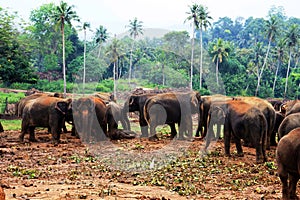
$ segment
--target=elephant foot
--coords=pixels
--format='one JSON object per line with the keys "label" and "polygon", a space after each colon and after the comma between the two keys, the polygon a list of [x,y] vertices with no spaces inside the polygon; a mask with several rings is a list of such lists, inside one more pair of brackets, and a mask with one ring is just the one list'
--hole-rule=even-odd
{"label": "elephant foot", "polygon": [[243,152],[239,152],[238,154],[237,152],[238,157],[244,157],[244,153]]}
{"label": "elephant foot", "polygon": [[19,142],[24,142],[24,135],[22,134],[21,135],[20,134],[18,138]]}
{"label": "elephant foot", "polygon": [[55,146],[59,146],[57,145],[61,142],[57,140],[52,140],[52,144]]}
{"label": "elephant foot", "polygon": [[158,135],[154,135],[150,137],[149,136],[149,141],[158,141],[159,140],[157,136]]}
{"label": "elephant foot", "polygon": [[39,141],[35,138],[29,138],[29,141],[32,142],[37,142]]}

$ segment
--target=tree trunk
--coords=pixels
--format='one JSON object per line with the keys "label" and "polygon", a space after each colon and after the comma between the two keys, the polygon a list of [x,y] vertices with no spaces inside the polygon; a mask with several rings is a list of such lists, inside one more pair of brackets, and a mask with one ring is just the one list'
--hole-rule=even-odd
{"label": "tree trunk", "polygon": [[116,97],[116,61],[114,62],[113,71],[113,75],[114,89],[113,94],[114,92],[114,97]]}
{"label": "tree trunk", "polygon": [[84,54],[83,69],[83,92],[82,90],[84,96],[85,92],[85,86],[86,72],[86,32],[84,29]]}
{"label": "tree trunk", "polygon": [[102,48],[101,43],[100,41],[99,45],[98,56],[98,58],[100,58],[101,50],[101,46]]}
{"label": "tree trunk", "polygon": [[133,47],[134,43],[133,42],[131,47],[130,54],[130,60],[129,73],[129,78],[128,83],[129,81],[129,87],[130,85],[131,80],[132,66],[132,55]]}
{"label": "tree trunk", "polygon": [[217,58],[216,69],[216,81],[218,87],[219,85],[218,74],[218,70],[219,58]]}
{"label": "tree trunk", "polygon": [[202,34],[202,27],[200,27],[200,70],[199,74],[200,76],[200,80],[199,85],[201,90],[202,86],[202,82],[203,68],[203,63],[202,65],[203,61],[203,46],[202,39],[203,41]]}
{"label": "tree trunk", "polygon": [[193,22],[193,26],[192,30],[193,28],[192,42],[192,46],[191,59],[190,74],[190,89],[192,92],[193,88],[193,68],[194,52],[194,37],[195,33],[194,26],[195,26]]}
{"label": "tree trunk", "polygon": [[62,40],[63,56],[63,71],[64,87],[64,92],[63,97],[66,98],[66,71],[65,56],[65,43],[64,28],[64,20],[62,19],[61,31],[62,33]]}
{"label": "tree trunk", "polygon": [[274,98],[275,96],[275,89],[277,78],[278,73],[281,62],[278,58],[278,61],[277,66],[274,79],[272,91],[273,95]]}
{"label": "tree trunk", "polygon": [[261,70],[258,76],[258,81],[255,93],[255,97],[256,96],[258,95],[258,91],[260,86],[260,83],[264,69],[267,62],[267,60],[270,48],[272,37],[273,36],[270,36],[267,50],[266,55],[264,59],[264,62]]}
{"label": "tree trunk", "polygon": [[286,94],[287,90],[288,79],[290,67],[292,54],[291,47],[290,49],[289,58],[287,71],[286,76],[285,88],[284,93],[284,98],[286,98]]}

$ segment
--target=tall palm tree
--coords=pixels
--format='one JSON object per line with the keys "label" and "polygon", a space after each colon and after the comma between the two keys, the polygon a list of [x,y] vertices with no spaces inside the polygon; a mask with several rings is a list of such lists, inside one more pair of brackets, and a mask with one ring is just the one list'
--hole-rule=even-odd
{"label": "tall palm tree", "polygon": [[260,83],[265,66],[266,66],[269,53],[270,49],[271,43],[274,39],[277,34],[278,28],[278,20],[275,16],[271,16],[269,20],[266,21],[266,32],[268,40],[268,44],[267,51],[265,56],[263,65],[260,71],[258,78],[257,87],[256,86],[255,96],[259,95],[258,94],[258,92],[260,85]]}
{"label": "tall palm tree", "polygon": [[104,26],[100,25],[98,29],[96,31],[95,40],[96,38],[96,43],[99,44],[98,58],[100,58],[101,51],[102,45],[102,44],[106,42],[109,37],[108,32],[107,34],[107,30]]}
{"label": "tall palm tree", "polygon": [[276,47],[277,61],[277,65],[274,79],[272,91],[273,95],[273,98],[275,94],[275,90],[277,78],[278,72],[281,65],[284,54],[284,50],[286,41],[284,38],[280,38],[278,42]]}
{"label": "tall palm tree", "polygon": [[185,13],[189,15],[188,16],[185,21],[191,21],[192,19],[191,25],[192,23],[192,32],[193,30],[192,40],[191,59],[190,64],[191,62],[190,71],[190,90],[194,89],[193,88],[193,82],[192,84],[193,76],[193,71],[194,53],[194,45],[195,31],[196,29],[194,28],[198,26],[198,22],[197,11],[199,6],[196,4],[191,5],[193,6],[189,6],[190,11]]}
{"label": "tall palm tree", "polygon": [[62,1],[61,1],[59,6],[56,6],[56,8],[52,17],[60,26],[60,28],[62,36],[62,42],[63,66],[63,70],[64,88],[64,97],[66,97],[66,72],[65,53],[65,36],[64,31],[65,23],[69,24],[71,26],[73,25],[71,24],[72,20],[80,21],[75,11],[73,10],[74,6],[69,6],[66,2]]}
{"label": "tall palm tree", "polygon": [[218,87],[219,85],[218,73],[219,69],[219,63],[221,63],[223,62],[223,58],[228,57],[228,53],[226,49],[226,45],[224,41],[220,37],[213,46],[212,46],[210,53],[213,57],[212,61],[215,63],[216,63],[216,81]]}
{"label": "tall palm tree", "polygon": [[140,21],[137,21],[139,20],[135,17],[133,20],[129,20],[129,32],[131,37],[133,37],[134,41],[133,40],[130,52],[130,58],[129,75],[129,85],[131,80],[132,66],[132,53],[134,45],[134,43],[137,37],[138,36],[143,34],[143,27],[142,23],[144,22]]}
{"label": "tall palm tree", "polygon": [[202,86],[202,82],[203,66],[203,29],[205,30],[209,27],[207,26],[211,26],[210,20],[212,20],[212,18],[213,17],[209,16],[209,12],[207,11],[207,7],[200,5],[198,8],[198,28],[200,32],[200,66],[199,71],[200,79],[199,86],[201,90]]}
{"label": "tall palm tree", "polygon": [[106,55],[110,58],[111,63],[113,63],[113,73],[114,91],[114,96],[116,96],[116,90],[117,84],[116,79],[117,81],[117,76],[118,76],[116,72],[117,72],[117,64],[119,59],[122,54],[123,49],[122,48],[120,41],[115,36],[112,41],[112,42],[108,47],[106,51]]}
{"label": "tall palm tree", "polygon": [[287,33],[286,34],[286,43],[289,49],[289,54],[288,67],[286,75],[285,89],[284,92],[284,98],[286,97],[287,87],[288,80],[290,67],[293,49],[293,47],[295,47],[298,42],[299,38],[299,29],[297,24],[292,24],[294,25],[291,25]]}
{"label": "tall palm tree", "polygon": [[86,71],[86,29],[89,28],[90,28],[90,23],[86,22],[83,23],[84,39],[84,54],[83,59],[84,57],[83,68],[83,93],[84,95],[85,87]]}

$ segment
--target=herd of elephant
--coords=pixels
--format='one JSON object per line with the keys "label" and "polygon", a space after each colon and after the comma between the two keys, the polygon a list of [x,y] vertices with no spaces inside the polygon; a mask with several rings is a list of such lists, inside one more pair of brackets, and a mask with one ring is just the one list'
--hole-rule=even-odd
{"label": "herd of elephant", "polygon": [[[141,130],[141,137],[147,137],[153,141],[159,140],[156,130],[157,126],[165,124],[169,125],[171,138],[193,140],[193,123],[192,116],[198,113],[198,122],[195,136],[206,139],[205,148],[207,148],[212,140],[220,137],[221,125],[223,129],[225,154],[230,157],[230,146],[231,140],[235,143],[238,155],[243,157],[242,140],[244,144],[256,148],[256,163],[267,162],[266,149],[273,145],[277,145],[276,153],[278,165],[278,173],[283,185],[283,197],[288,199],[296,196],[296,185],[300,176],[300,100],[294,100],[283,102],[276,100],[267,100],[256,97],[231,97],[220,95],[201,96],[199,92],[189,91],[187,92],[175,92],[132,94],[126,99],[124,105],[118,105],[111,94],[99,93],[84,97],[64,99],[57,95],[49,95],[41,93],[36,93],[21,99],[17,105],[16,114],[22,118],[22,128],[19,140],[24,142],[24,134],[29,133],[29,141],[36,141],[34,131],[35,127],[48,127],[55,145],[59,143],[62,130],[65,126],[65,122],[72,124],[72,134],[78,136],[85,142],[95,142],[110,139],[134,138],[137,136],[131,129],[128,113],[135,112],[139,114],[139,123]],[[118,122],[121,122],[123,129],[118,129]],[[217,130],[214,134],[213,125],[217,125]],[[175,126],[177,123],[178,133]]]}

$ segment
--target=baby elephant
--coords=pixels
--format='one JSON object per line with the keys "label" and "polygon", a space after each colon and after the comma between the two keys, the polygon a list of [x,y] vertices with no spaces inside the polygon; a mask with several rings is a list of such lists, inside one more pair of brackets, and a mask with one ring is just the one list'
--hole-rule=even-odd
{"label": "baby elephant", "polygon": [[300,175],[300,128],[296,128],[291,131],[286,135],[282,137],[278,144],[276,152],[276,158],[278,166],[278,172],[280,179],[282,183],[282,199],[298,199],[296,192],[296,188]]}

